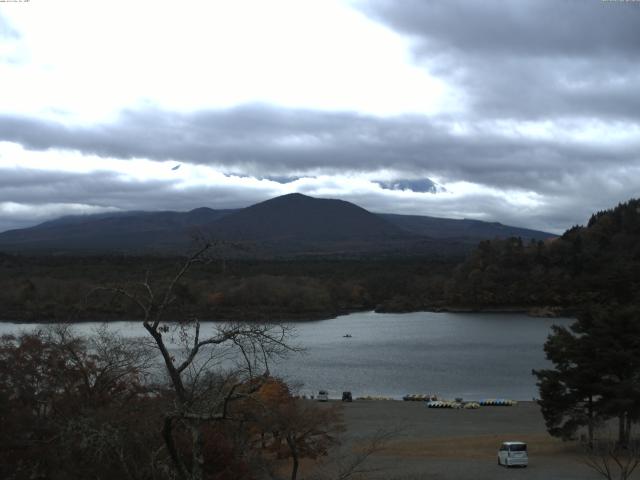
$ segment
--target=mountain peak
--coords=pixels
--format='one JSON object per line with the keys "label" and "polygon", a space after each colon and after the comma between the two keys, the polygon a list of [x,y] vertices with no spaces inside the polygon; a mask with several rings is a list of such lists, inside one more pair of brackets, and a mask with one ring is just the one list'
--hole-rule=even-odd
{"label": "mountain peak", "polygon": [[307,195],[300,193],[295,192],[275,197],[264,201],[255,205],[265,204],[269,205],[296,204],[310,204],[316,202],[334,201],[338,201],[343,202],[342,200],[338,200],[318,198]]}
{"label": "mountain peak", "polygon": [[286,194],[276,197],[266,201],[292,199],[294,200],[297,199],[304,199],[315,200],[315,198],[307,195],[302,194],[302,193],[295,192],[293,193]]}
{"label": "mountain peak", "polygon": [[358,239],[372,240],[391,237],[408,236],[402,230],[376,215],[352,203],[341,200],[316,198],[297,193],[292,193],[267,200],[236,212],[220,220],[213,225],[214,233],[227,238],[239,238],[255,240],[279,241],[286,240],[298,241],[321,240],[342,241]]}

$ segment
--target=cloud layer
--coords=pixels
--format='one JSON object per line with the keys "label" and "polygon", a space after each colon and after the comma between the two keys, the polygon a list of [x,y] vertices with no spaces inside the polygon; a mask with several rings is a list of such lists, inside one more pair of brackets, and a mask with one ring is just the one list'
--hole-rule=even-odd
{"label": "cloud layer", "polygon": [[[434,96],[434,85],[444,85],[438,109],[419,112],[401,106],[406,113],[375,115],[368,109],[355,111],[352,104],[321,109],[259,102],[178,110],[161,106],[172,102],[122,104],[116,116],[86,122],[72,121],[43,104],[44,115],[26,111],[0,111],[0,229],[22,226],[62,213],[102,211],[110,209],[188,209],[206,205],[215,208],[238,207],[291,191],[348,199],[375,211],[484,219],[558,232],[586,220],[591,213],[638,195],[640,184],[640,4],[633,2],[529,0],[468,2],[464,1],[376,0],[356,3],[359,31],[376,39],[376,49],[393,42],[380,61],[396,54],[398,37],[405,40],[410,64],[402,67],[413,76],[417,68],[430,81],[420,84]],[[0,35],[14,61],[22,46],[22,32],[0,16]],[[372,105],[377,97],[396,98],[406,83],[376,79]],[[316,38],[311,52],[301,65],[310,65],[325,52]],[[370,64],[372,55],[361,42],[348,47],[351,55],[360,50]],[[340,17],[340,30],[346,32],[354,12]],[[242,81],[243,88],[261,84],[258,78]],[[353,65],[346,66],[343,77],[352,79]],[[330,18],[342,11],[333,2]],[[367,80],[357,76],[364,90]]]}
{"label": "cloud layer", "polygon": [[334,113],[255,106],[248,106],[229,110],[205,111],[187,114],[154,110],[125,112],[117,122],[87,127],[71,127],[49,121],[10,116],[0,116],[0,141],[17,143],[30,150],[71,150],[87,155],[121,159],[144,158],[161,161],[171,160],[216,166],[227,172],[258,177],[356,172],[373,173],[384,169],[393,170],[399,176],[435,176],[447,182],[462,181],[478,183],[492,187],[531,190],[542,193],[557,192],[561,186],[552,181],[567,177],[577,177],[591,171],[622,170],[638,167],[639,127],[631,124],[626,133],[616,138],[616,125],[598,124],[596,130],[606,133],[611,129],[612,140],[595,135],[590,138],[582,138],[583,131],[591,127],[589,122],[556,122],[540,131],[527,134],[525,126],[489,121],[472,124],[462,131],[457,130],[461,122],[417,116],[382,118],[349,113]]}

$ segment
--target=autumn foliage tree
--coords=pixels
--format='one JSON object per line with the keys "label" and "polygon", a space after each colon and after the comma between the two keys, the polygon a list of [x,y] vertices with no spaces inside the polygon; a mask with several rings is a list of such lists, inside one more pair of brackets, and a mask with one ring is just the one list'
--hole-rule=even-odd
{"label": "autumn foliage tree", "polygon": [[259,434],[261,447],[279,459],[291,459],[291,479],[295,480],[298,476],[300,461],[305,458],[314,459],[328,455],[331,447],[339,444],[339,434],[345,430],[340,405],[320,405],[312,401],[293,396],[285,383],[277,379],[270,379],[260,389],[256,398],[255,419]]}
{"label": "autumn foliage tree", "polygon": [[[67,325],[18,335],[0,337],[0,478],[20,480],[38,478],[58,479],[79,478],[112,479],[175,479],[175,463],[167,450],[165,437],[167,416],[176,410],[176,395],[170,386],[153,382],[158,376],[157,354],[141,341],[126,340],[103,327],[87,337],[79,335]],[[237,375],[200,372],[196,382],[192,376],[184,377],[190,396],[190,408],[209,409],[210,422],[199,419],[203,477],[211,480],[252,479],[273,459],[255,446],[255,411],[262,411],[261,402],[251,400],[250,392],[256,392],[265,379],[259,378],[244,385]],[[171,440],[176,454],[187,469],[192,467],[193,441],[191,425],[174,418],[171,430]],[[246,405],[230,400],[226,411],[218,409],[235,384],[236,395],[245,394]]]}
{"label": "autumn foliage tree", "polygon": [[15,336],[3,336],[0,340],[0,466],[0,473],[3,478],[69,478],[81,476],[97,478],[139,478],[149,475],[161,454],[158,450],[161,443],[153,438],[154,409],[140,407],[161,401],[161,396],[153,394],[146,378],[149,356],[144,347],[102,329],[87,338],[76,335],[67,325]]}

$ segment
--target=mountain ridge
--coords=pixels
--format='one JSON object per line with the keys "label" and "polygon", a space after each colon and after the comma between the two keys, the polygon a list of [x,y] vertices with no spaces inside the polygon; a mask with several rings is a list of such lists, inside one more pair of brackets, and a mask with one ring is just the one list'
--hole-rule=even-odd
{"label": "mountain ridge", "polygon": [[185,212],[167,211],[151,212],[145,211],[107,212],[98,214],[60,217],[28,228],[12,230],[0,233],[0,251],[11,252],[74,253],[80,252],[171,253],[186,251],[195,237],[259,244],[261,254],[323,254],[365,252],[411,252],[444,250],[462,252],[483,239],[514,236],[537,240],[555,236],[549,233],[475,220],[461,220],[411,215],[373,213],[353,203],[337,199],[322,199],[295,193],[277,197],[240,209],[216,210],[204,206]]}

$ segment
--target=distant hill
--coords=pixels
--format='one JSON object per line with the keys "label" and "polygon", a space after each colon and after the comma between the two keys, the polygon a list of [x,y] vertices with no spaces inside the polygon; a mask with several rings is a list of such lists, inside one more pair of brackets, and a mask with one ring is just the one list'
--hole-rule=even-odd
{"label": "distant hill", "polygon": [[186,250],[191,242],[191,236],[204,226],[209,224],[229,213],[229,210],[214,210],[207,208],[199,208],[188,212],[174,212],[170,211],[152,212],[138,211],[69,216],[45,222],[33,227],[7,231],[0,234],[0,250],[12,252],[31,252],[35,251],[65,253],[85,252],[90,253],[106,251],[113,252],[136,252],[160,253],[172,250]]}
{"label": "distant hill", "polygon": [[196,236],[227,240],[252,246],[245,255],[362,254],[385,252],[389,254],[425,254],[436,253],[458,255],[468,251],[481,240],[519,236],[526,240],[551,238],[549,233],[472,220],[455,220],[430,217],[384,214],[374,214],[352,203],[340,200],[314,198],[300,194],[290,194],[271,199],[242,209],[230,210],[218,210],[200,208],[187,212],[126,212],[64,217],[32,227],[0,233],[0,252],[81,253],[119,252],[124,253],[180,253],[187,250]]}
{"label": "distant hill", "polygon": [[487,222],[469,219],[451,219],[425,216],[388,214],[377,214],[382,218],[406,231],[419,235],[442,239],[447,238],[467,239],[476,243],[480,239],[519,237],[526,241],[533,240],[542,240],[552,237],[550,233],[504,225],[496,222]]}

